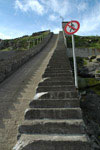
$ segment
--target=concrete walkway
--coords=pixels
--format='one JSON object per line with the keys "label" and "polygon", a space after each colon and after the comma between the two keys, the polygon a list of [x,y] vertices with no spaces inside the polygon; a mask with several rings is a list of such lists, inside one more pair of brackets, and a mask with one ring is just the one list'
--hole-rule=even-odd
{"label": "concrete walkway", "polygon": [[28,107],[29,103],[33,98],[35,93],[35,90],[37,86],[41,79],[41,77],[49,61],[56,46],[57,39],[57,35],[54,35],[50,42],[48,44],[44,49],[44,50],[37,55],[35,57],[25,64],[12,75],[2,83],[0,85],[0,150],[11,150],[14,145],[15,145],[17,138],[18,129],[18,125],[24,120],[24,112],[27,107]]}

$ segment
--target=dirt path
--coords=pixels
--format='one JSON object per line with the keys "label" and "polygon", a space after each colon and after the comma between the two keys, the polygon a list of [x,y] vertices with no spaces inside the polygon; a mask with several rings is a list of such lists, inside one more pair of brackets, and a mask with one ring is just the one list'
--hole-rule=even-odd
{"label": "dirt path", "polygon": [[28,108],[29,103],[32,99],[34,96],[36,87],[41,79],[41,75],[42,75],[54,50],[56,46],[57,40],[57,35],[54,35],[54,36],[44,50],[32,59],[27,63],[25,64],[12,75],[1,84],[0,85],[0,150],[11,150],[14,145],[15,145],[17,137],[17,130],[19,123],[20,125],[24,118],[24,112],[26,108]]}

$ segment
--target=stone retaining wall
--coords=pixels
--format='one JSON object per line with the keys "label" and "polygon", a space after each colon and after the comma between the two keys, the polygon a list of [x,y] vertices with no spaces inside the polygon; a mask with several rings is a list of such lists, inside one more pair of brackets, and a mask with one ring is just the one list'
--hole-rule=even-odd
{"label": "stone retaining wall", "polygon": [[37,54],[42,50],[43,50],[43,49],[48,43],[52,37],[53,35],[53,33],[49,33],[43,40],[43,41],[34,48],[29,49],[31,50],[23,51],[15,51],[14,55],[12,55],[9,57],[7,58],[9,59],[1,59],[0,62],[0,82],[1,82],[7,77],[15,71],[22,65],[25,63],[31,58]]}
{"label": "stone retaining wall", "polygon": [[[76,56],[79,57],[86,57],[94,55],[98,56],[96,55],[100,55],[100,50],[99,49],[95,49],[81,48],[75,48]],[[72,57],[73,55],[73,53],[72,48],[67,48],[67,51],[68,57]]]}

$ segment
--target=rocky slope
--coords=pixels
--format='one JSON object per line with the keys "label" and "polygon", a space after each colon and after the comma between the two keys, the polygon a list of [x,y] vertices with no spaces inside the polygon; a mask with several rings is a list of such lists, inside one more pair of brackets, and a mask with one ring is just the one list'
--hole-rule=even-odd
{"label": "rocky slope", "polygon": [[[81,103],[81,107],[83,112],[83,116],[85,123],[87,127],[86,131],[91,139],[92,141],[93,150],[100,150],[100,74],[99,76],[100,70],[100,56],[92,56],[88,58],[82,58],[78,57],[77,60],[78,70],[77,68],[78,74],[78,80],[80,96]],[[73,69],[73,60],[74,59],[70,58],[70,62]],[[96,76],[98,73],[98,77]]]}

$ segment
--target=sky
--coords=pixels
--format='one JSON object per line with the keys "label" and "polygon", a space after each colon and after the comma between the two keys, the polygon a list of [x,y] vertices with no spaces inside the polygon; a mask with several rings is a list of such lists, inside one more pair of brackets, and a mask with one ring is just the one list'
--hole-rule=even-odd
{"label": "sky", "polygon": [[64,21],[67,21],[76,20],[80,22],[80,27],[79,31],[75,34],[80,35],[85,35],[83,36],[90,35],[99,35],[100,37],[100,0],[0,0],[0,38],[3,39],[10,39],[18,37],[25,35],[31,35],[32,33],[49,29],[55,33],[60,33],[58,32],[63,29],[61,24],[62,20],[62,17]]}

